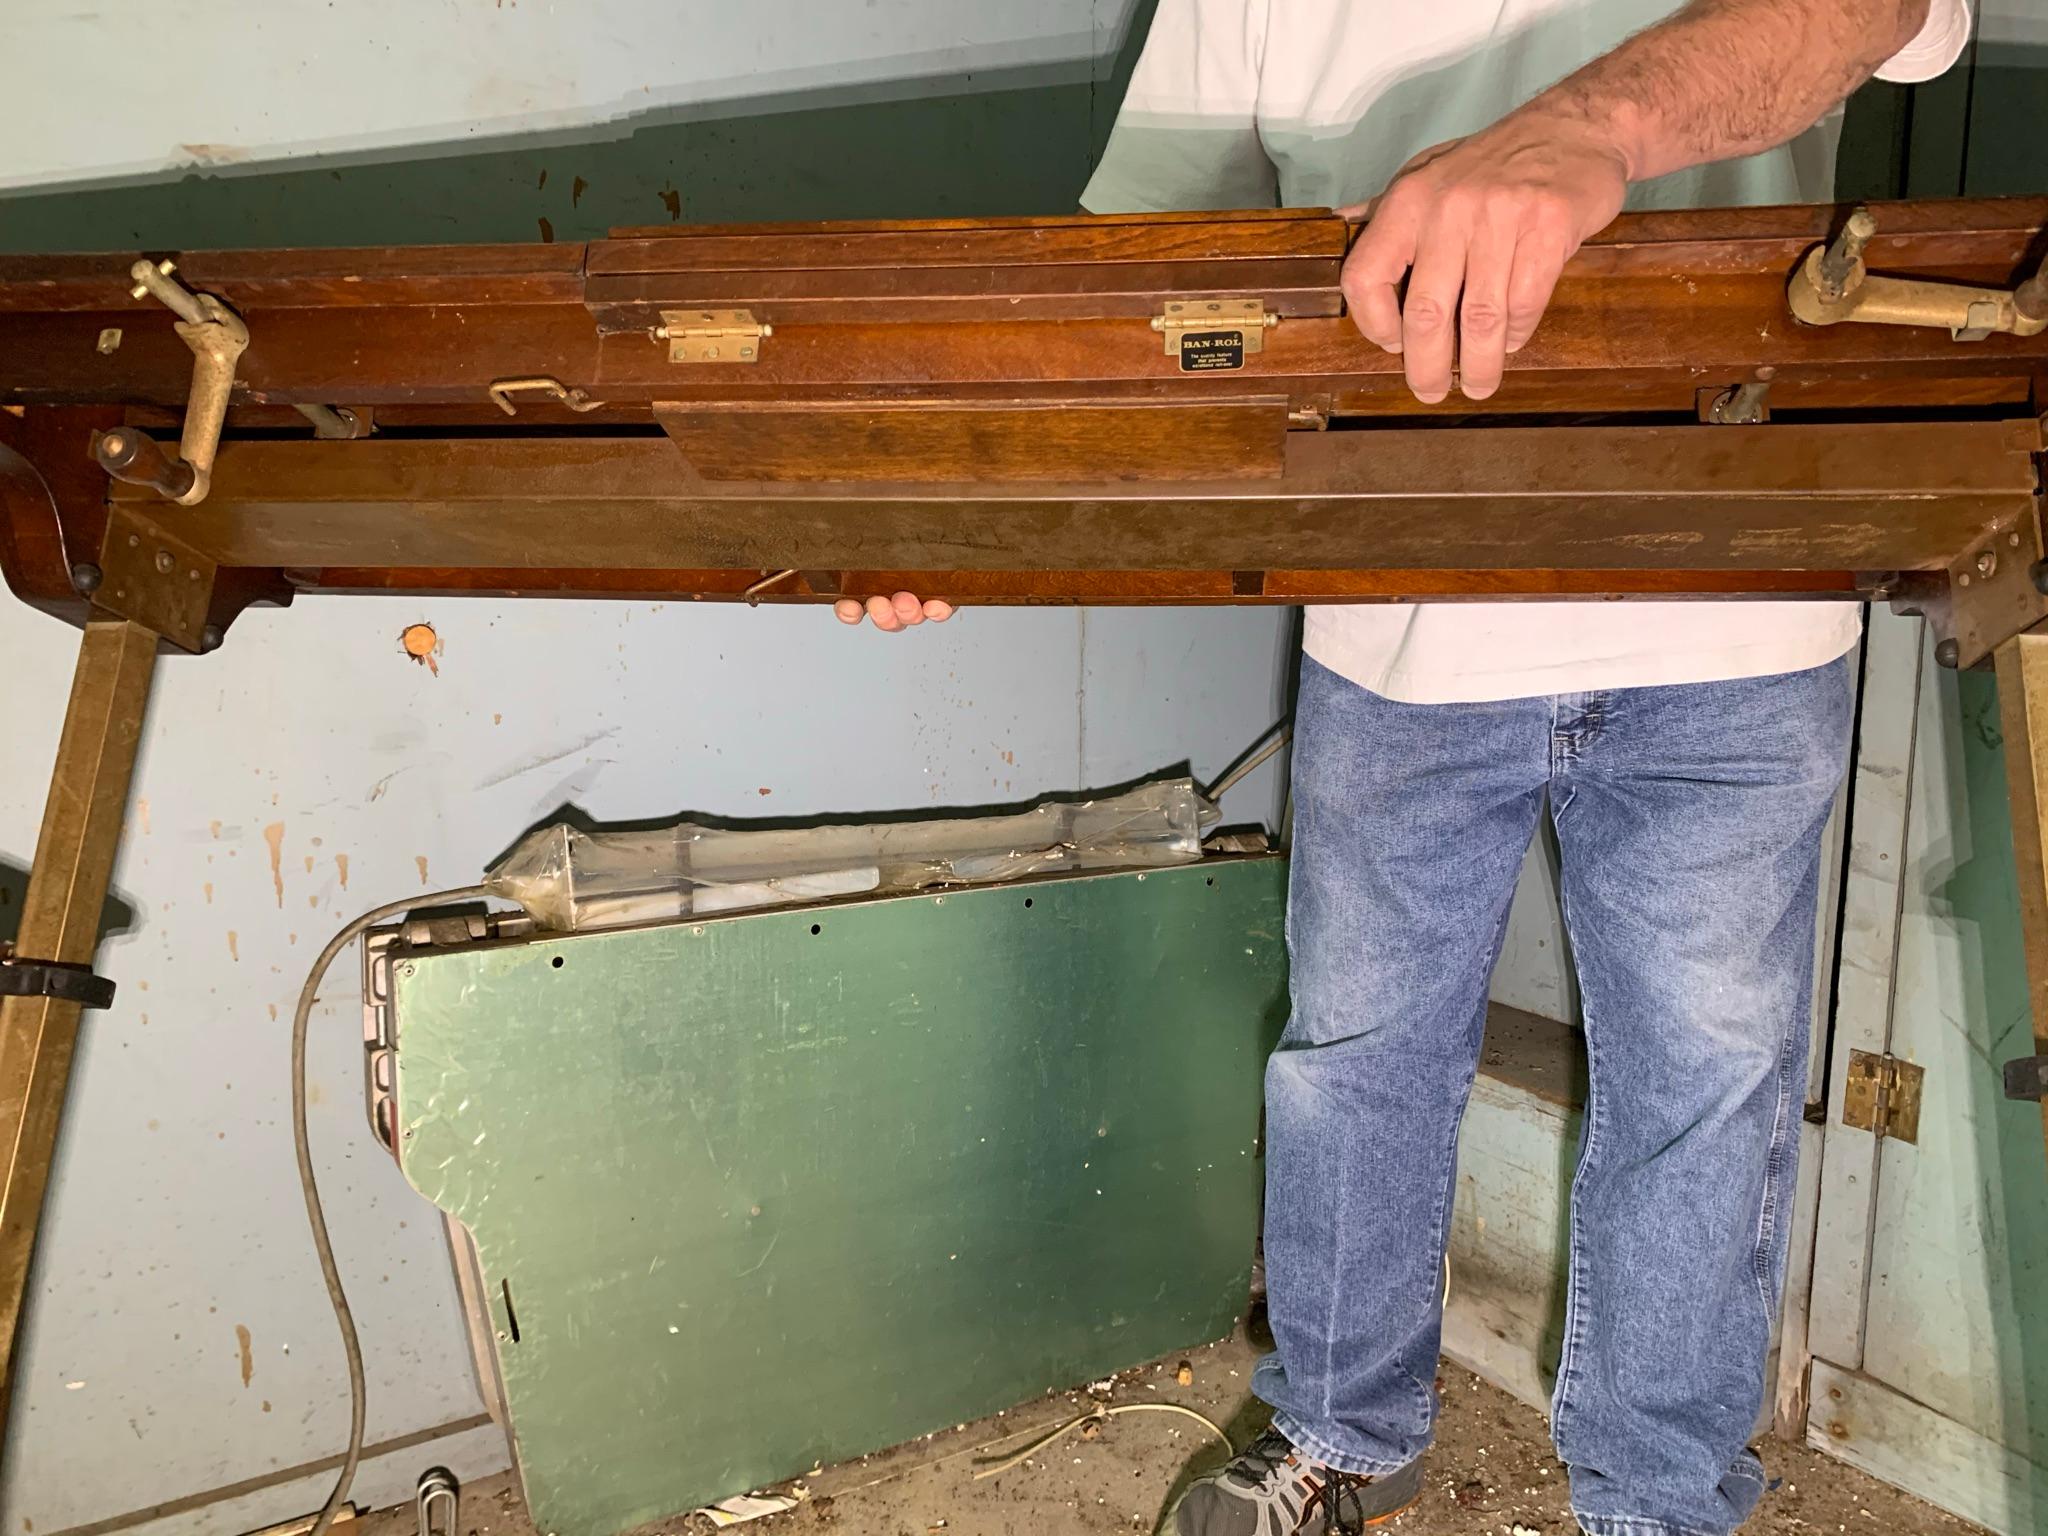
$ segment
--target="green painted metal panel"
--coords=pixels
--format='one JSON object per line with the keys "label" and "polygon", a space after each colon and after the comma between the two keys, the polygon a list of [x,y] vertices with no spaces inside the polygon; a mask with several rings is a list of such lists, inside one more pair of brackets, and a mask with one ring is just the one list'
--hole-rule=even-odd
{"label": "green painted metal panel", "polygon": [[1257,857],[436,952],[401,959],[393,975],[401,1162],[413,1186],[471,1230],[479,1258],[519,1466],[539,1530],[595,1536],[896,1443],[1229,1331],[1246,1298],[1262,1177],[1257,1147],[1263,1061],[1284,1019],[1284,860]]}

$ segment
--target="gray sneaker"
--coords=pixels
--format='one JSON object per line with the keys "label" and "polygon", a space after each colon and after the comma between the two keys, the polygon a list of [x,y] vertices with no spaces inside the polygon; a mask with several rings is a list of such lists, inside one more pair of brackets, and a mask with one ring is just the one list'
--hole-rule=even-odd
{"label": "gray sneaker", "polygon": [[1176,1506],[1172,1526],[1178,1536],[1353,1536],[1392,1520],[1418,1500],[1422,1485],[1420,1459],[1382,1477],[1364,1477],[1318,1465],[1301,1453],[1277,1430],[1269,1429],[1217,1472],[1195,1482]]}

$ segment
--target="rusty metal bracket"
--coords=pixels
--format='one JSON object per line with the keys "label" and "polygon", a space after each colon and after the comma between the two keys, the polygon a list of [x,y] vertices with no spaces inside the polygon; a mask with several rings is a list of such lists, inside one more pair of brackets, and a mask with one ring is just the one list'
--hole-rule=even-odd
{"label": "rusty metal bracket", "polygon": [[1948,282],[1872,275],[1865,270],[1864,251],[1879,227],[1867,208],[1857,208],[1833,243],[1813,248],[1795,271],[1788,288],[1790,306],[1797,319],[1817,327],[1845,322],[1948,329],[1956,342],[1978,341],[1997,331],[2027,338],[2048,331],[2048,263],[2013,291]]}
{"label": "rusty metal bracket", "polygon": [[207,619],[217,576],[217,563],[131,504],[117,504],[111,509],[99,563],[99,578],[91,596],[98,607],[150,630],[195,654],[207,650]]}

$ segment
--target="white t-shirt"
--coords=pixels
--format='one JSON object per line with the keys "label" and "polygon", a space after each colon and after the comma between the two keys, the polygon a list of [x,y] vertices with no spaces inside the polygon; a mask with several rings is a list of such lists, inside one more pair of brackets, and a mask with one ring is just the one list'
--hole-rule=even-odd
{"label": "white t-shirt", "polygon": [[[1683,9],[1681,0],[1162,0],[1103,159],[1081,200],[1094,213],[1267,206],[1343,206],[1375,197],[1413,153],[1484,127],[1632,34]],[[1360,604],[1308,608],[1304,647],[1317,661],[1383,696],[1424,704],[1759,676],[1825,664],[1855,645],[1862,608],[1849,602],[1713,602]],[[1784,148],[1681,172],[1630,188],[1629,206],[1659,208],[1830,201],[1841,115],[1838,110]],[[1933,0],[1922,32],[1878,73],[1896,82],[1929,80],[1955,63],[1970,35],[1969,0]]]}

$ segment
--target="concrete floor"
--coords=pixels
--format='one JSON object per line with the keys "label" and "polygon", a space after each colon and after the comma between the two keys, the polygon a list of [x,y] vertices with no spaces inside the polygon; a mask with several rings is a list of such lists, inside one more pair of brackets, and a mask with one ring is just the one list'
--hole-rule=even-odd
{"label": "concrete floor", "polygon": [[[1186,1478],[1217,1463],[1223,1453],[1200,1426],[1175,1414],[1143,1412],[1114,1417],[1093,1441],[1074,1433],[1025,1464],[980,1482],[971,1477],[978,1462],[1001,1458],[1100,1400],[1112,1405],[1171,1402],[1193,1407],[1225,1427],[1239,1445],[1264,1422],[1247,1385],[1256,1350],[1241,1337],[1120,1375],[1105,1399],[1072,1393],[1050,1396],[1001,1415],[810,1476],[803,1506],[738,1527],[749,1536],[1033,1536],[1043,1533],[1149,1533]],[[1440,1376],[1444,1410],[1422,1503],[1387,1528],[1393,1536],[1566,1536],[1576,1530],[1543,1416],[1447,1362]],[[1875,1536],[1965,1536],[1978,1530],[1808,1449],[1771,1442],[1761,1448],[1775,1485],[1743,1536],[1868,1532]],[[536,1536],[513,1480],[503,1476],[463,1490],[461,1536]],[[372,1516],[356,1528],[361,1536],[412,1536],[415,1516],[409,1507]],[[703,1518],[685,1517],[649,1529],[675,1536],[711,1529]],[[1194,1369],[1191,1386],[1179,1386],[1175,1369],[1183,1357]]]}

